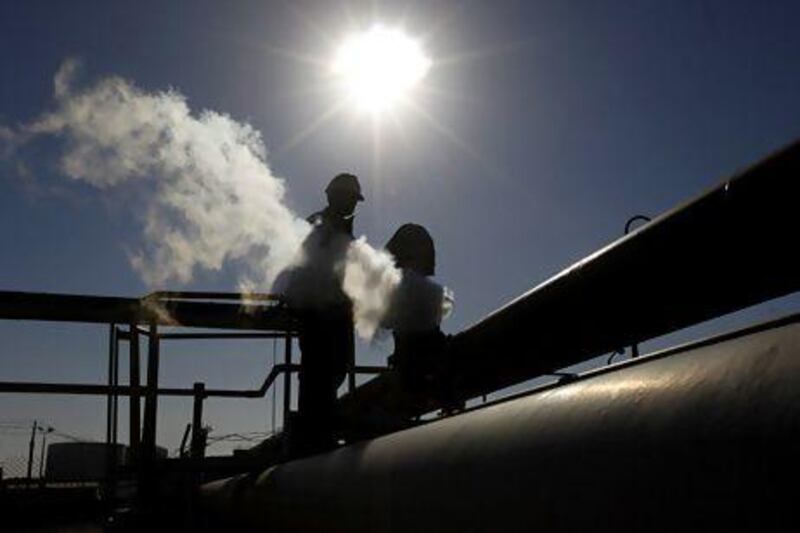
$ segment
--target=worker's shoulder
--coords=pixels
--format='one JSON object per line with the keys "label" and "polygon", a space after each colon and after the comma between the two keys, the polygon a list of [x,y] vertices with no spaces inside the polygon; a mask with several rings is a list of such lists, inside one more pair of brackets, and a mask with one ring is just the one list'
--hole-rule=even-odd
{"label": "worker's shoulder", "polygon": [[352,217],[347,218],[337,215],[327,208],[310,215],[306,220],[312,227],[312,234],[316,235],[325,240],[341,236],[349,240],[353,240]]}
{"label": "worker's shoulder", "polygon": [[320,225],[325,221],[327,217],[327,213],[325,209],[323,209],[312,214],[307,217],[306,220],[309,224],[316,225]]}

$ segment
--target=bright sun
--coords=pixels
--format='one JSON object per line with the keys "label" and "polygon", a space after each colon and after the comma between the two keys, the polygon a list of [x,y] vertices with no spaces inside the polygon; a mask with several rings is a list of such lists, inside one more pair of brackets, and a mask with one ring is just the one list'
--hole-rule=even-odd
{"label": "bright sun", "polygon": [[354,35],[347,38],[338,49],[333,62],[333,71],[340,80],[348,98],[361,110],[376,113],[389,109],[408,94],[418,82],[424,78],[431,66],[431,60],[426,56],[419,43],[401,31],[377,25],[363,33]]}

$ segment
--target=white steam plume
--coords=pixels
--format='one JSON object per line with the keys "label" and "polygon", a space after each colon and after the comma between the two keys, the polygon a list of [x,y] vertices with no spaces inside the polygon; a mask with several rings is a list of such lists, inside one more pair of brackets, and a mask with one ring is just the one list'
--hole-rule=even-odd
{"label": "white steam plume", "polygon": [[[43,136],[55,136],[65,141],[60,163],[60,170],[71,178],[104,190],[133,182],[142,184],[136,190],[148,191],[142,248],[131,255],[131,264],[149,286],[160,287],[169,282],[188,283],[199,269],[218,270],[229,260],[245,267],[238,284],[248,292],[268,290],[278,273],[299,261],[300,246],[311,230],[309,224],[284,205],[285,182],[274,175],[267,164],[265,147],[258,131],[225,115],[208,110],[192,114],[184,96],[174,90],[148,92],[119,77],[107,77],[86,88],[76,88],[74,81],[79,65],[74,59],[63,63],[54,79],[55,109],[14,131],[0,125],[0,140],[6,156],[20,146]],[[378,327],[402,275],[387,253],[373,249],[361,238],[349,248],[344,269],[344,291],[353,301],[357,332],[370,339]]]}
{"label": "white steam plume", "polygon": [[353,301],[353,311],[356,330],[362,338],[372,338],[387,312],[393,294],[400,284],[402,277],[401,271],[395,267],[393,258],[389,252],[374,250],[363,237],[352,243],[348,249],[344,273],[343,288],[348,297]]}
{"label": "white steam plume", "polygon": [[108,188],[136,180],[153,182],[156,191],[149,197],[144,228],[145,248],[131,256],[132,265],[149,285],[160,286],[169,281],[188,283],[197,269],[219,270],[225,261],[241,260],[250,270],[247,274],[257,286],[268,287],[278,272],[293,262],[300,244],[310,230],[307,223],[289,210],[283,202],[285,191],[284,182],[272,173],[266,162],[266,150],[258,132],[249,125],[238,122],[226,115],[207,110],[193,115],[182,95],[175,91],[146,92],[118,77],[106,77],[85,90],[76,91],[72,82],[78,65],[73,61],[66,61],[55,77],[56,110],[39,118],[24,129],[27,136],[54,135],[63,138],[66,147],[59,166],[66,175],[99,188]]}

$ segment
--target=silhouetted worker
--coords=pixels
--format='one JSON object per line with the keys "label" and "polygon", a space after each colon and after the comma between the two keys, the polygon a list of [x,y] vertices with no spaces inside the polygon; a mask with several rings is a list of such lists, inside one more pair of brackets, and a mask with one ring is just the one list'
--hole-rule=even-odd
{"label": "silhouetted worker", "polygon": [[386,245],[386,249],[394,256],[396,266],[402,270],[402,281],[393,296],[384,326],[393,330],[395,352],[390,358],[390,365],[396,368],[400,376],[401,383],[406,392],[432,397],[446,408],[458,407],[458,403],[453,400],[452,384],[449,378],[447,364],[447,338],[440,328],[440,322],[453,302],[442,286],[429,278],[435,274],[435,250],[432,238],[423,226],[409,223],[400,227]]}
{"label": "silhouetted worker", "polygon": [[351,174],[338,174],[325,189],[329,206],[307,218],[313,227],[303,244],[304,261],[292,274],[286,298],[298,313],[301,322],[299,336],[301,359],[299,378],[299,411],[291,429],[292,452],[300,454],[312,453],[335,445],[335,406],[337,391],[354,359],[354,342],[352,302],[344,292],[342,286],[344,263],[348,248],[353,238],[353,221],[356,204],[364,199],[357,177]]}

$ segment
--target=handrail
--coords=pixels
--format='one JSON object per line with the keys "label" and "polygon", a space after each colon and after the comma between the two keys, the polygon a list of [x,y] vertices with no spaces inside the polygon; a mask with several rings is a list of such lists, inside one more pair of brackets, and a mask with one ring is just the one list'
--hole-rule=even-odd
{"label": "handrail", "polygon": [[147,295],[142,299],[173,300],[220,300],[243,301],[263,301],[282,302],[281,296],[277,294],[265,293],[248,293],[226,292],[198,291],[155,291]]}
{"label": "handrail", "polygon": [[[160,299],[156,297],[133,298],[70,294],[38,293],[0,290],[0,319],[58,321],[67,322],[132,324],[137,325],[153,324],[169,326],[265,331],[295,332],[298,327],[297,318],[283,305],[247,305],[248,298],[240,298],[234,303],[209,301],[208,295],[228,295],[234,293],[164,293],[183,295],[180,299]],[[279,302],[276,296],[272,301]]]}
{"label": "handrail", "polygon": [[[113,386],[98,384],[59,383],[27,382],[0,382],[0,393],[66,394],[85,395],[107,395],[112,394],[122,396],[143,395],[150,390],[147,386],[129,386],[123,385]],[[264,397],[279,376],[287,372],[297,372],[300,368],[300,364],[276,364],[269,373],[262,384],[258,389],[204,389],[203,397],[228,397],[255,398]],[[158,388],[156,393],[160,396],[193,397],[196,393],[192,388]],[[383,366],[355,366],[354,371],[358,374],[379,374],[387,369]]]}

